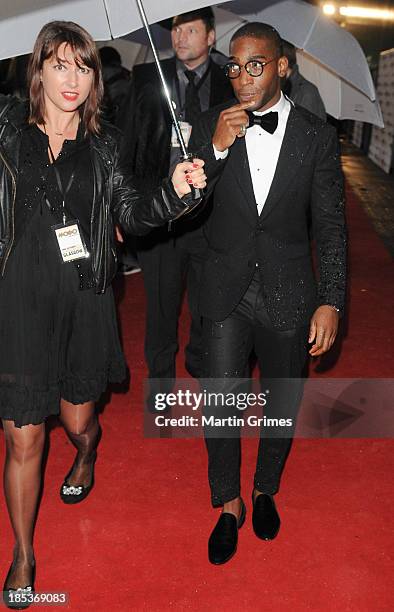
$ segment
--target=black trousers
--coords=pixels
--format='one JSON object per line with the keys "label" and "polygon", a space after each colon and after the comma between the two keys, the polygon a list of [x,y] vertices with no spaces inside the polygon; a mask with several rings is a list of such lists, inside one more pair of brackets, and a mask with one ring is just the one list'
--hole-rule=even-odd
{"label": "black trousers", "polygon": [[[285,331],[278,331],[273,328],[263,302],[258,274],[256,273],[240,303],[226,319],[218,322],[203,318],[203,374],[204,378],[215,378],[215,392],[228,390],[231,383],[230,379],[248,377],[248,363],[253,348],[257,356],[261,373],[261,389],[266,383],[270,390],[269,400],[263,414],[268,418],[275,417],[293,418],[294,424],[302,396],[303,387],[301,378],[307,357],[308,326]],[[241,442],[239,437],[226,437],[226,433],[221,427],[217,438],[211,428],[205,439],[208,455],[208,475],[213,506],[220,506],[240,495]],[[267,437],[261,430],[254,479],[254,487],[264,493],[274,494],[278,491],[282,472],[292,443],[292,433],[287,430],[286,437]],[[211,415],[211,408],[205,408],[205,415]]]}
{"label": "black trousers", "polygon": [[[184,291],[186,286],[190,313],[192,318],[189,341],[185,353],[187,369],[196,376],[201,376],[202,322],[197,309],[198,300],[197,296],[203,260],[206,250],[206,243],[202,229],[200,228],[176,237],[164,231],[153,235],[150,246],[146,239],[139,243],[138,257],[143,273],[147,305],[146,310],[145,355],[150,378],[162,380],[151,390],[164,392],[171,391],[176,374],[175,360],[178,349],[178,321]],[[146,248],[141,248],[142,243]]]}

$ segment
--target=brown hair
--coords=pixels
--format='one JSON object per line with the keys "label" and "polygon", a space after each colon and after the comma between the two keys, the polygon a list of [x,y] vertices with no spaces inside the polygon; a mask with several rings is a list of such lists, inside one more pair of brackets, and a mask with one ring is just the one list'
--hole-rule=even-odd
{"label": "brown hair", "polygon": [[172,21],[172,28],[185,23],[196,20],[200,19],[205,23],[207,33],[215,29],[215,17],[212,9],[209,6],[208,8],[204,8],[187,12],[180,15],[175,16]]}
{"label": "brown hair", "polygon": [[30,99],[30,110],[29,123],[41,124],[44,122],[45,106],[43,91],[40,75],[44,61],[54,55],[57,56],[59,47],[64,43],[70,46],[76,58],[76,64],[79,58],[82,63],[93,70],[94,75],[92,87],[88,97],[79,110],[86,132],[97,134],[100,130],[100,105],[102,101],[104,88],[101,70],[101,61],[95,44],[90,34],[76,23],[65,21],[52,21],[43,26],[37,37],[29,63],[27,79]]}

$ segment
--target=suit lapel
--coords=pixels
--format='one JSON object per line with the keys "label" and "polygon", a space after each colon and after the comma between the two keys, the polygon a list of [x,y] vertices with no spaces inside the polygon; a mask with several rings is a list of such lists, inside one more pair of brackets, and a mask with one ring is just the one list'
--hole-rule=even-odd
{"label": "suit lapel", "polygon": [[315,136],[315,132],[305,121],[301,114],[292,106],[289,116],[280,152],[274,176],[267,198],[260,216],[260,220],[265,219],[275,206],[278,201],[287,190],[289,185],[294,179]]}
{"label": "suit lapel", "polygon": [[302,165],[304,158],[312,143],[315,136],[315,132],[298,111],[292,106],[289,116],[273,180],[264,206],[260,216],[258,215],[248,159],[245,138],[237,138],[234,144],[230,149],[229,158],[227,165],[228,169],[237,182],[247,204],[245,208],[251,222],[255,224],[258,219],[262,220],[266,218],[286,191]]}

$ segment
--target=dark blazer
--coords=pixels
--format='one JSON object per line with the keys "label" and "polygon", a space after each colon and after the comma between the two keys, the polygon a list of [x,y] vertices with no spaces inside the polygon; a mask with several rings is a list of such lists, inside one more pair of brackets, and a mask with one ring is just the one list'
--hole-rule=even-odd
{"label": "dark blazer", "polygon": [[[331,304],[343,310],[345,294],[346,241],[343,179],[335,130],[314,115],[297,106],[291,109],[273,181],[261,215],[257,212],[244,138],[236,139],[226,160],[215,161],[211,140],[219,113],[227,104],[203,114],[192,132],[192,146],[206,162],[206,170],[208,177],[208,194],[213,191],[213,209],[205,231],[209,246],[200,289],[200,310],[202,315],[216,321],[225,319],[240,301],[249,284],[258,263],[263,296],[270,319],[277,330],[285,330],[308,324],[311,315],[318,305]],[[318,282],[314,275],[309,234],[310,220],[317,249]]]}
{"label": "dark blazer", "polygon": [[[150,189],[157,186],[163,178],[167,177],[169,172],[171,145],[172,120],[166,102],[155,64],[144,64],[133,67],[132,80],[128,96],[117,123],[123,134],[122,158],[130,169],[137,184],[140,189]],[[211,60],[211,76],[210,107],[216,106],[233,97],[232,88],[221,67]],[[169,87],[171,87],[176,75],[176,61],[174,57],[161,62],[163,72]]]}

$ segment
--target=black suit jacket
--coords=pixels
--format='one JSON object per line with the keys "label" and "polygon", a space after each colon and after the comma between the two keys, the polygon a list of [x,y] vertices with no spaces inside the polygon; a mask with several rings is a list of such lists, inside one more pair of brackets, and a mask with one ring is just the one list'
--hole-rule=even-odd
{"label": "black suit jacket", "polygon": [[[123,134],[122,157],[128,168],[133,175],[136,185],[143,190],[150,190],[158,185],[162,179],[168,176],[170,161],[172,122],[155,64],[141,64],[134,67],[130,89],[117,123]],[[232,88],[221,67],[211,60],[211,68],[210,107],[214,107],[233,97]],[[176,61],[174,57],[161,62],[163,72],[170,89],[176,75]]]}
{"label": "black suit jacket", "polygon": [[[211,141],[219,113],[227,104],[204,113],[194,127],[192,135],[192,147],[205,159],[208,178],[208,193],[213,192],[213,208],[206,230],[209,247],[205,264],[200,291],[200,310],[202,315],[218,321],[227,317],[240,301],[249,284],[258,263],[263,296],[270,319],[277,330],[285,330],[308,324],[311,315],[318,305],[331,304],[343,310],[345,295],[346,239],[343,179],[335,130],[311,113],[299,107],[292,107],[289,117],[273,181],[262,212],[258,217],[244,138],[236,139],[226,160],[216,162]],[[314,275],[309,232],[311,222],[317,249],[318,279]]]}

